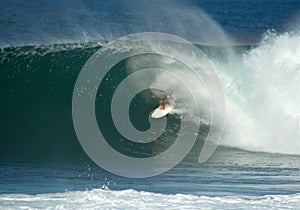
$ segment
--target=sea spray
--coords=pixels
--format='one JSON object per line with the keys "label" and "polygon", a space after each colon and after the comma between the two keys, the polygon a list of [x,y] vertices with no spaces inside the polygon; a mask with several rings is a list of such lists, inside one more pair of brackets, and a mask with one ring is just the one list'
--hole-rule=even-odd
{"label": "sea spray", "polygon": [[227,99],[228,110],[227,125],[222,143],[225,145],[237,147],[249,150],[291,154],[300,154],[300,132],[298,124],[300,109],[300,96],[299,92],[300,76],[300,35],[291,33],[277,34],[274,32],[267,32],[260,45],[251,49],[245,53],[238,63],[235,63],[235,69],[228,71],[230,64],[225,63],[218,69],[224,73],[228,73],[221,78],[228,78],[224,81]]}

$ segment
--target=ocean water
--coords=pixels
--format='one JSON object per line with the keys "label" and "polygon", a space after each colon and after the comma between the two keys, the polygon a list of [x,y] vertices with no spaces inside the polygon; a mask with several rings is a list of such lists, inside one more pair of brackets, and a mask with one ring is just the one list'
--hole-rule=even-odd
{"label": "ocean water", "polygon": [[[0,132],[0,209],[7,209],[294,209],[298,209],[300,201],[300,98],[299,92],[300,76],[300,0],[251,0],[135,1],[30,1],[1,1],[0,12]],[[175,35],[191,42],[200,50],[215,68],[224,92],[226,108],[226,119],[223,134],[216,150],[206,163],[198,163],[198,156],[212,126],[209,120],[202,119],[197,138],[190,152],[173,168],[159,175],[145,178],[130,178],[116,175],[103,169],[91,160],[81,146],[73,124],[72,103],[75,83],[83,67],[90,57],[108,43],[122,36],[144,32],[157,32]],[[158,140],[145,144],[134,143],[125,139],[115,128],[110,112],[110,103],[117,86],[135,69],[144,67],[161,68],[169,66],[169,58],[142,54],[121,61],[113,67],[98,90],[95,107],[98,125],[112,148],[130,157],[142,158],[155,156],[172,146],[180,120],[178,113],[169,115],[167,131]],[[144,99],[145,92],[135,97],[129,109],[132,124],[141,131],[149,127],[147,116],[157,105],[157,100]],[[171,57],[190,56],[185,49],[179,49],[171,52]],[[181,78],[186,80],[193,88],[199,84],[191,79],[188,74],[183,73]],[[126,43],[118,48],[125,51],[133,47]],[[161,79],[165,85],[172,85],[162,75]],[[210,110],[202,103],[204,116]],[[183,66],[177,63],[171,67],[178,70]]]}

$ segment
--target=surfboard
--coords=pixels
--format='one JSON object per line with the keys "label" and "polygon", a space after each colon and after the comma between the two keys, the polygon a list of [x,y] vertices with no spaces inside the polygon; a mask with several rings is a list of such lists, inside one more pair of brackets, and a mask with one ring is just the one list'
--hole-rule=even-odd
{"label": "surfboard", "polygon": [[151,115],[152,118],[160,118],[165,116],[170,113],[173,109],[175,105],[175,101],[174,99],[170,99],[166,105],[165,103],[165,109],[161,109],[162,107],[162,105],[161,105],[155,109]]}

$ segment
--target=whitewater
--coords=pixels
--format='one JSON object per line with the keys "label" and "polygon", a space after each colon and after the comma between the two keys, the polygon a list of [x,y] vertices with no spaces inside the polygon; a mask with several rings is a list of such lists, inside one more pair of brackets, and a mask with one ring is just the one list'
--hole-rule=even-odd
{"label": "whitewater", "polygon": [[233,196],[217,197],[199,196],[179,194],[173,195],[169,195],[131,190],[115,191],[111,191],[107,189],[97,189],[89,191],[79,191],[49,194],[27,195],[18,194],[12,195],[2,195],[0,199],[0,205],[6,209],[13,209],[17,206],[21,209],[133,209],[138,206],[142,209],[178,209],[179,205],[181,209],[209,209],[269,209],[273,208],[278,209],[296,209],[300,198],[300,194],[290,195],[256,196]]}
{"label": "whitewater", "polygon": [[244,53],[234,62],[227,65],[217,61],[217,65],[224,85],[224,89],[226,93],[228,110],[227,114],[227,125],[222,143],[225,145],[256,151],[299,155],[300,147],[300,129],[299,125],[300,101],[299,93],[300,71],[300,38],[299,34],[291,33],[277,34],[274,32],[268,32],[260,44]]}

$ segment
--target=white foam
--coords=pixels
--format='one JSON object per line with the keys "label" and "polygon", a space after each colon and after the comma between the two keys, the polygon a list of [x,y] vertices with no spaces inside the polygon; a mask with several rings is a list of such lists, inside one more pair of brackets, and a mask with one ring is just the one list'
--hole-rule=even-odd
{"label": "white foam", "polygon": [[217,197],[201,196],[178,194],[170,195],[131,190],[127,190],[115,191],[98,189],[87,191],[81,191],[58,193],[40,194],[36,195],[16,194],[3,194],[0,198],[0,207],[7,209],[91,209],[230,209],[273,209],[284,208],[293,209],[298,208],[300,198],[300,194],[285,195],[247,196],[233,196]]}
{"label": "white foam", "polygon": [[[268,152],[291,154],[300,154],[300,133],[299,124],[300,102],[299,86],[300,82],[300,35],[287,33],[280,35],[270,31],[266,35],[260,46],[247,52],[240,63],[236,63],[234,67],[224,64],[220,69],[226,73],[222,78],[226,87],[227,101],[227,125],[222,143],[226,145],[250,150]],[[231,72],[225,69],[232,67]]]}

